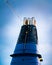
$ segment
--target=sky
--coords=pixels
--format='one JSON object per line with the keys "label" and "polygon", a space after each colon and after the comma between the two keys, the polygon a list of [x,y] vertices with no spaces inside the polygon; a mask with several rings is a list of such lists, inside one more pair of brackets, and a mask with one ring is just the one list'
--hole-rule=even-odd
{"label": "sky", "polygon": [[39,52],[42,56],[43,58],[43,62],[41,62],[41,65],[52,65],[52,0],[8,0],[8,1],[10,5],[9,6],[6,2],[6,0],[0,0],[0,65],[10,65],[12,57],[11,59],[10,54],[12,54],[15,48],[16,43],[20,32],[21,27],[23,24],[23,18],[25,17],[29,18],[28,17],[32,18],[30,17],[35,17],[35,18],[37,25],[36,25],[38,33],[38,48]]}

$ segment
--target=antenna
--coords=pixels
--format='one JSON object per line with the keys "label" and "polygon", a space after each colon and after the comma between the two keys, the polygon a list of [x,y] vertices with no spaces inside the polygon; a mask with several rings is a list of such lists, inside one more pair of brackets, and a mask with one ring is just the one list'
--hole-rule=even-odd
{"label": "antenna", "polygon": [[17,14],[16,10],[12,7],[11,3],[7,0],[5,0],[5,2],[12,11],[17,17],[17,18],[21,19],[22,18],[18,15]]}

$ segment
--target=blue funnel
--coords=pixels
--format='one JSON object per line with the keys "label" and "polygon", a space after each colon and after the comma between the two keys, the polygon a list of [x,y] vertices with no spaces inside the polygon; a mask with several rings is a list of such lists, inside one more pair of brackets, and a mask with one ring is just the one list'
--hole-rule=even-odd
{"label": "blue funnel", "polygon": [[[32,19],[26,19],[24,20],[24,25],[21,28],[20,34],[14,51],[14,54],[10,55],[12,57],[11,65],[39,65],[39,60],[41,61],[43,61],[41,55],[37,52],[37,45],[38,45],[38,36],[37,36],[37,29],[36,30],[35,21],[33,17]],[[38,59],[40,59],[38,60]]]}

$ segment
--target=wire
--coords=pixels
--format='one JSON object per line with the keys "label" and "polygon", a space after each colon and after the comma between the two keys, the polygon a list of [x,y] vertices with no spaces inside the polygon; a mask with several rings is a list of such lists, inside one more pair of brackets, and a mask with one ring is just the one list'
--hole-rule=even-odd
{"label": "wire", "polygon": [[8,0],[5,0],[5,2],[12,11],[17,17],[17,18],[21,19],[22,18],[18,15],[17,14],[17,13],[10,3],[9,2]]}
{"label": "wire", "polygon": [[23,45],[23,53],[25,53],[25,52],[26,48],[25,50],[27,41],[27,36],[28,32],[26,30],[25,41]]}

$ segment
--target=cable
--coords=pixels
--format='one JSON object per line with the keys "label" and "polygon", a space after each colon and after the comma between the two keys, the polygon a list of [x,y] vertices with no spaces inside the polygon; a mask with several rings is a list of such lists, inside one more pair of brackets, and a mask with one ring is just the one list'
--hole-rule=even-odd
{"label": "cable", "polygon": [[8,0],[5,0],[5,2],[12,11],[17,17],[17,18],[21,19],[21,17],[17,15],[17,13],[10,3],[9,2]]}
{"label": "cable", "polygon": [[25,51],[27,40],[27,36],[28,32],[26,30],[25,41],[23,45],[23,53],[25,53]]}

